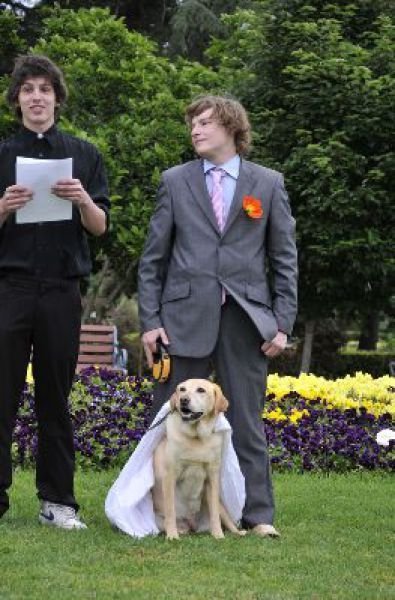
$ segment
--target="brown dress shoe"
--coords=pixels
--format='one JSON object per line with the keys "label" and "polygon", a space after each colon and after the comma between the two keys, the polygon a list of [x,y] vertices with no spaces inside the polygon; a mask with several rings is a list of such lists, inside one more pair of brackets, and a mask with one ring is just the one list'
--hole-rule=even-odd
{"label": "brown dress shoe", "polygon": [[264,537],[280,537],[280,534],[272,525],[268,524],[261,523],[251,528],[251,532],[259,536]]}

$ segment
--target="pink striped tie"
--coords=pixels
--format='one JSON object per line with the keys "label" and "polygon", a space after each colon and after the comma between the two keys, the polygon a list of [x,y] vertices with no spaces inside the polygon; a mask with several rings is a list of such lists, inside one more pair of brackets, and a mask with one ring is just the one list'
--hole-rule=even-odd
{"label": "pink striped tie", "polygon": [[222,232],[224,227],[225,222],[224,215],[224,203],[223,190],[222,179],[226,174],[225,170],[218,168],[213,168],[211,172],[213,184],[211,197],[213,209],[215,214],[220,231]]}
{"label": "pink striped tie", "polygon": [[[222,232],[224,227],[225,222],[224,215],[224,200],[223,193],[222,178],[227,174],[224,170],[219,168],[215,168],[211,170],[213,182],[212,194],[211,196],[213,209],[215,214],[220,231]],[[225,289],[221,286],[221,304],[223,305],[226,300],[226,294]]]}

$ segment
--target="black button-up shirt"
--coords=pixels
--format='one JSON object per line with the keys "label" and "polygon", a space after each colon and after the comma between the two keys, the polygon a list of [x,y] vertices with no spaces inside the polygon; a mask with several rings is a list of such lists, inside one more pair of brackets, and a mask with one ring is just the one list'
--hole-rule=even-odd
{"label": "black button-up shirt", "polygon": [[[62,221],[16,224],[15,214],[10,215],[0,228],[0,277],[8,274],[42,278],[78,278],[88,275],[91,269],[91,262],[86,232],[82,225],[79,209],[73,205],[72,219]],[[84,188],[96,204],[105,211],[107,218],[110,205],[106,175],[102,159],[97,149],[91,143],[62,132],[54,125],[42,135],[23,127],[20,132],[0,143],[0,198],[4,193],[6,188],[16,183],[16,156],[39,159],[56,159],[73,158],[73,177],[80,180]]]}

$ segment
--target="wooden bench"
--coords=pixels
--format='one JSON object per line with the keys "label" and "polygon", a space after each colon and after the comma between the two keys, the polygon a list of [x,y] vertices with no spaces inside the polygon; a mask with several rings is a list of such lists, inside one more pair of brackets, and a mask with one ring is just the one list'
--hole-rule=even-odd
{"label": "wooden bench", "polygon": [[97,366],[121,371],[127,373],[127,351],[119,347],[117,329],[115,325],[92,324],[82,324],[81,327],[79,353],[76,371],[79,372],[83,369],[89,366]]}

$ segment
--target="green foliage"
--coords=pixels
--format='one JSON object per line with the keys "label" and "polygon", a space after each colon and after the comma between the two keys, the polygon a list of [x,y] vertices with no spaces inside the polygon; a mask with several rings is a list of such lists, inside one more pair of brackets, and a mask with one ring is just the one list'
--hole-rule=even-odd
{"label": "green foliage", "polygon": [[[183,160],[189,150],[189,141],[183,118],[184,107],[197,92],[216,87],[216,75],[201,66],[183,61],[173,64],[160,56],[154,43],[136,32],[128,31],[123,21],[112,16],[108,10],[96,9],[74,11],[57,8],[45,22],[41,38],[35,49],[49,56],[63,68],[69,87],[69,100],[61,122],[63,128],[76,135],[88,138],[98,146],[104,155],[109,175],[113,206],[112,213],[112,234],[106,241],[105,251],[111,256],[112,264],[122,278],[131,263],[135,269],[145,237],[147,224],[152,212],[155,194],[161,171]],[[134,277],[128,277],[124,288],[134,283]]]}
{"label": "green foliage", "polygon": [[313,317],[329,316],[335,308],[346,311],[361,305],[361,299],[371,307],[387,310],[394,268],[393,251],[389,242],[393,226],[393,198],[392,183],[395,167],[395,156],[391,146],[394,130],[395,81],[394,76],[394,28],[386,6],[381,1],[373,7],[366,2],[329,4],[319,1],[278,2],[269,0],[258,3],[255,11],[242,11],[224,18],[229,34],[226,39],[214,41],[208,56],[218,67],[220,75],[249,109],[256,134],[254,156],[258,161],[284,171],[297,223],[298,246],[300,251],[300,295],[302,312]]}
{"label": "green foliage", "polygon": [[[368,351],[352,352],[351,350],[346,353],[340,352],[332,352],[322,353],[313,348],[313,355],[310,370],[314,375],[322,376],[331,379],[335,379],[359,372],[367,373],[376,378],[384,376],[389,374],[389,365],[391,361],[395,361],[395,356],[394,352],[390,353]],[[301,357],[301,348],[286,349],[281,355],[269,361],[269,373],[277,373],[281,375],[299,376]]]}
{"label": "green foliage", "polygon": [[[135,291],[135,272],[152,209],[160,171],[192,156],[183,118],[183,108],[198,92],[232,91],[248,108],[254,128],[254,160],[284,171],[298,225],[302,313],[314,317],[329,316],[334,309],[386,310],[394,264],[390,241],[392,234],[392,184],[395,174],[395,159],[391,144],[394,129],[395,71],[395,37],[391,4],[383,0],[331,3],[321,0],[263,0],[238,4],[252,8],[223,16],[221,26],[227,30],[226,36],[214,41],[207,56],[217,71],[180,59],[173,63],[162,57],[155,43],[126,27],[126,22],[111,15],[110,9],[124,15],[129,3],[108,3],[109,10],[99,8],[71,10],[82,3],[68,1],[67,8],[48,8],[52,2],[41,2],[38,8],[25,10],[30,19],[46,15],[35,50],[49,54],[64,69],[71,93],[61,124],[67,131],[92,140],[103,152],[109,175],[113,206],[111,235],[99,243],[123,283],[119,293]],[[26,49],[26,23],[9,10],[0,12],[0,46],[3,72],[9,72],[13,55]],[[222,12],[235,10],[234,0],[191,2],[176,7],[173,1],[162,3],[182,20],[184,12],[200,4],[206,8],[192,24],[204,39],[203,19],[208,10],[216,20]],[[16,124],[0,97],[0,139],[9,134]],[[0,79],[0,91],[6,88],[7,78]],[[8,2],[15,11],[17,3]]]}
{"label": "green foliage", "polygon": [[13,63],[13,59],[19,52],[23,52],[26,48],[26,44],[21,35],[21,23],[19,18],[11,11],[2,9],[0,15],[0,139],[7,137],[13,130],[15,126],[15,121],[14,117],[8,110],[4,94],[1,92],[6,89],[8,82],[8,74],[12,69]]}
{"label": "green foliage", "polygon": [[180,3],[171,20],[171,27],[172,31],[169,42],[170,52],[198,60],[203,60],[203,52],[206,48],[211,36],[220,36],[224,33],[224,28],[217,14],[213,9],[212,2],[205,0],[187,0]]}
{"label": "green foliage", "polygon": [[21,35],[21,21],[12,11],[2,9],[0,13],[0,75],[9,72],[12,65],[12,59],[18,52],[22,52],[26,47],[26,43]]}
{"label": "green foliage", "polygon": [[[60,4],[64,8],[77,10],[83,8],[91,7],[102,8],[108,8],[113,15],[123,18],[129,30],[134,30],[153,37],[158,41],[167,39],[168,23],[171,14],[177,7],[177,0],[151,0],[147,2],[144,0],[92,0],[88,3],[84,0],[67,0],[60,3],[56,0],[38,0],[36,7],[40,13],[43,8],[50,8]],[[34,10],[30,10],[30,14],[27,15],[30,21]]]}

